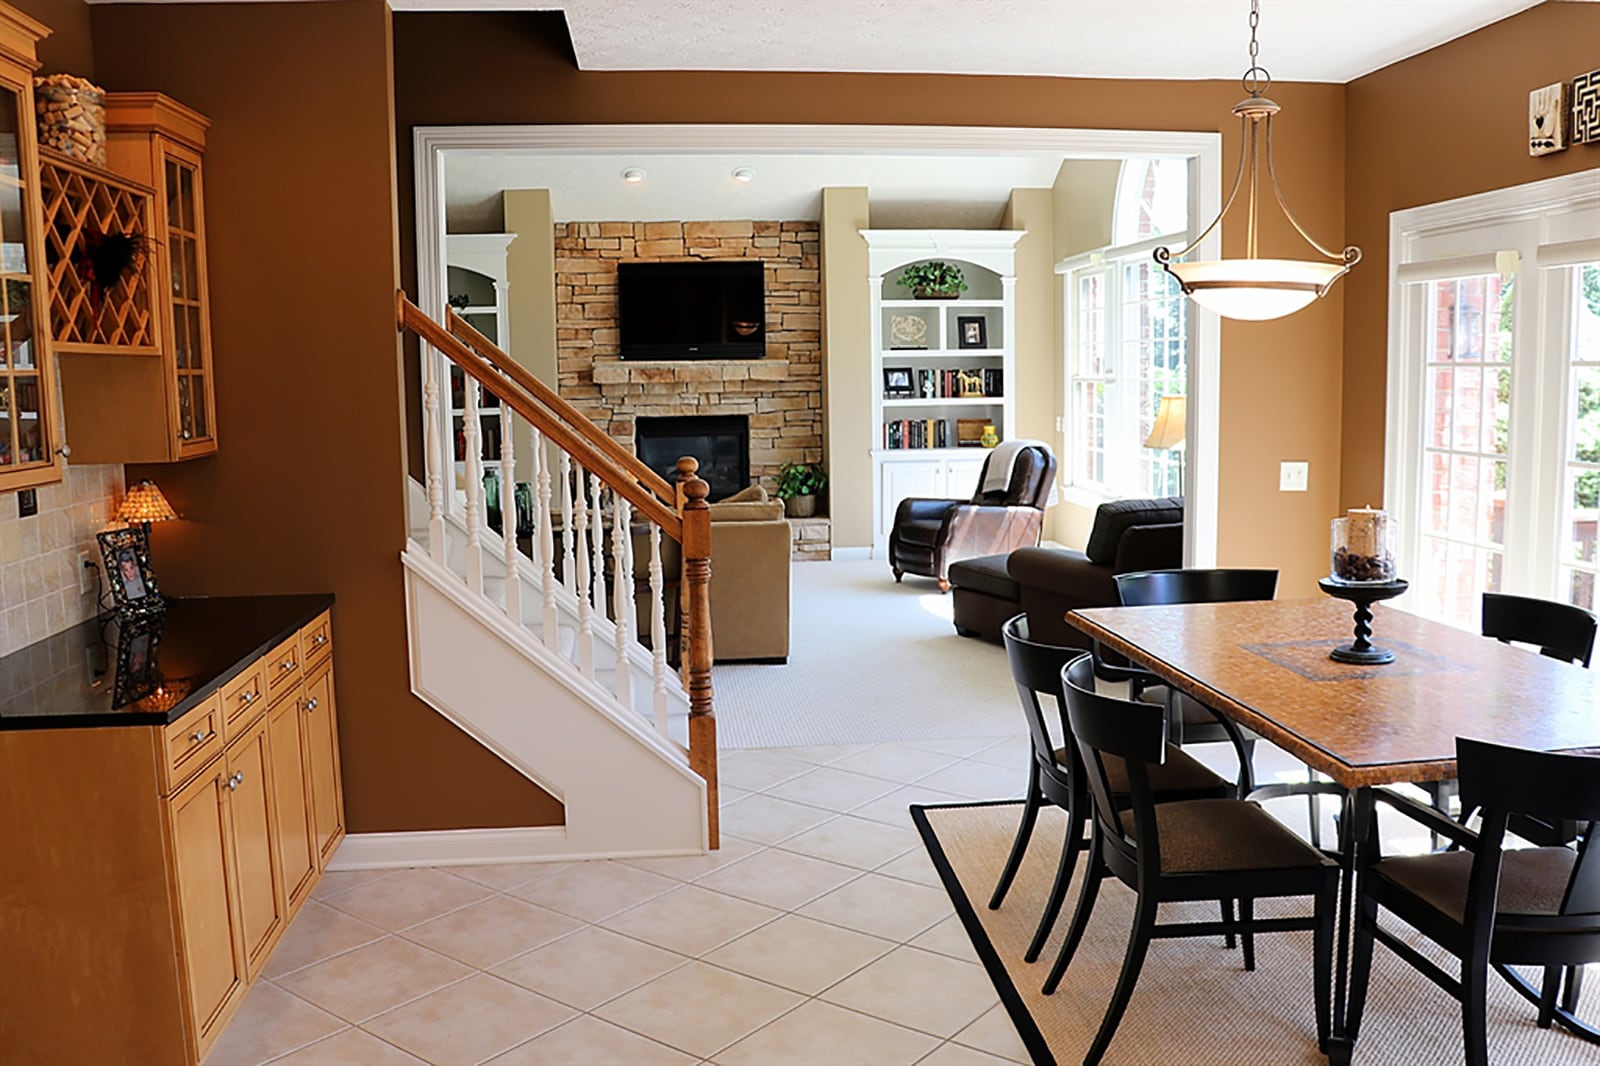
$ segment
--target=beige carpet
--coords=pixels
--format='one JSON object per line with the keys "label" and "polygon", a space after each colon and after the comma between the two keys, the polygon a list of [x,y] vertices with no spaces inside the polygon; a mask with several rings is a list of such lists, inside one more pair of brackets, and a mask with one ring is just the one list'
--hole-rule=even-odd
{"label": "beige carpet", "polygon": [[[1116,982],[1132,919],[1132,893],[1113,879],[1105,882],[1083,942],[1056,995],[1045,997],[1038,991],[1065,935],[1083,869],[1082,860],[1061,921],[1038,964],[1021,962],[1054,874],[1065,818],[1057,809],[1042,811],[1029,853],[1001,910],[989,911],[987,901],[1012,841],[1022,805],[1010,804],[913,808],[930,853],[992,979],[1039,1063],[1078,1064],[1089,1047]],[[1309,932],[1258,936],[1256,972],[1244,972],[1240,952],[1224,950],[1220,938],[1158,940],[1152,944],[1130,1004],[1105,1059],[1106,1066],[1133,1064],[1317,1066],[1328,1061],[1316,1048]],[[1459,1004],[1378,944],[1367,1008],[1354,1061],[1375,1066],[1458,1066],[1463,1060]],[[1600,1049],[1561,1031],[1537,1029],[1532,1006],[1491,975],[1489,1009],[1490,1061],[1498,1066],[1596,1066]],[[1215,919],[1215,904],[1164,905],[1161,920]],[[1579,1014],[1586,1018],[1600,1017],[1600,973],[1589,973]],[[1309,899],[1257,904],[1257,915],[1310,911]]]}

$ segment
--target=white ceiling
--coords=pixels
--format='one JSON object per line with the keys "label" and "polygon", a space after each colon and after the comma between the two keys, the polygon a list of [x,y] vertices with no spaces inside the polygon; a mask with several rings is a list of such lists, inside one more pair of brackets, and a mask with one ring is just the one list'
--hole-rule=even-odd
{"label": "white ceiling", "polygon": [[[531,154],[453,155],[446,157],[447,224],[450,232],[492,231],[500,228],[502,189],[549,188],[556,221],[727,219],[816,220],[820,207],[820,189],[836,186],[865,186],[871,190],[873,224],[879,227],[996,228],[1013,187],[1050,187],[1063,161],[1061,152],[986,153],[981,155],[833,154],[634,154],[535,155]],[[621,172],[628,167],[642,168],[646,178],[636,185],[622,181]],[[753,168],[754,179],[744,184],[731,177],[735,167]]]}
{"label": "white ceiling", "polygon": [[[584,70],[706,70],[904,72],[1128,78],[1234,79],[1247,68],[1248,2],[1240,0],[390,0],[395,10],[563,10],[579,65]],[[1263,0],[1259,30],[1261,63],[1279,80],[1343,83],[1530,7],[1538,0]]]}

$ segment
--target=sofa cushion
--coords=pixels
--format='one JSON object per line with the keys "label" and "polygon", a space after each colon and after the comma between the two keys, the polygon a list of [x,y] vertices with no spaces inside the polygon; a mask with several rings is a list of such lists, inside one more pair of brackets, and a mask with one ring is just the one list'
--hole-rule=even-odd
{"label": "sofa cushion", "polygon": [[712,522],[739,521],[766,521],[784,518],[784,504],[780,501],[754,502],[737,502],[721,501],[709,507]]}
{"label": "sofa cushion", "polygon": [[966,559],[951,564],[948,570],[948,578],[953,588],[974,591],[1015,603],[1021,599],[1019,585],[1008,574],[1006,553]]}
{"label": "sofa cushion", "polygon": [[931,550],[936,543],[939,531],[943,524],[943,519],[915,519],[901,522],[895,527],[895,532],[902,543],[920,546]]}
{"label": "sofa cushion", "polygon": [[718,503],[725,503],[767,502],[768,498],[766,490],[759,484],[753,484],[724,498]]}
{"label": "sofa cushion", "polygon": [[1110,565],[1114,562],[1119,544],[1125,530],[1134,525],[1181,523],[1183,519],[1183,500],[1177,497],[1153,499],[1132,499],[1113,501],[1102,504],[1098,509],[1085,553],[1089,561],[1101,565]]}

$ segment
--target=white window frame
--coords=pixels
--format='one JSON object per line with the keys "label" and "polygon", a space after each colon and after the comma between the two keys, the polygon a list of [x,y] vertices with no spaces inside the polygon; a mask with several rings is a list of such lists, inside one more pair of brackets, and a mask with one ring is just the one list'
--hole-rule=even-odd
{"label": "white window frame", "polygon": [[[1512,371],[1502,592],[1565,600],[1559,584],[1559,542],[1568,437],[1569,374],[1566,339],[1571,311],[1570,267],[1540,268],[1541,249],[1600,237],[1600,168],[1445,202],[1391,213],[1390,227],[1388,375],[1385,427],[1385,507],[1395,514],[1401,532],[1396,561],[1402,576],[1415,573],[1421,561],[1424,398],[1426,281],[1481,274],[1515,265],[1516,288],[1513,297]],[[1418,609],[1404,597],[1396,606]]]}

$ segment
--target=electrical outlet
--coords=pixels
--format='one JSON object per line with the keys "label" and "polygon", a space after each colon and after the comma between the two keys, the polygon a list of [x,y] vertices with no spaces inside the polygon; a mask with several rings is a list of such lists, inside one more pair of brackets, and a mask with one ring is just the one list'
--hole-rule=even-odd
{"label": "electrical outlet", "polygon": [[1301,461],[1285,461],[1280,463],[1280,491],[1289,492],[1304,492],[1308,490],[1308,476],[1309,463]]}
{"label": "electrical outlet", "polygon": [[90,594],[97,591],[98,583],[98,565],[90,551],[84,550],[78,553],[79,566],[80,594]]}

